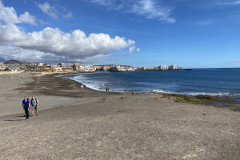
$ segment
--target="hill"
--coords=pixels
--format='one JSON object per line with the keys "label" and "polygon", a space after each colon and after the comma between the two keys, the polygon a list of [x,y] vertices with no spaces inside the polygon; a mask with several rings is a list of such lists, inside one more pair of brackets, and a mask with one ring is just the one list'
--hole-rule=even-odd
{"label": "hill", "polygon": [[24,64],[22,62],[15,60],[7,60],[9,61],[5,61],[4,64]]}

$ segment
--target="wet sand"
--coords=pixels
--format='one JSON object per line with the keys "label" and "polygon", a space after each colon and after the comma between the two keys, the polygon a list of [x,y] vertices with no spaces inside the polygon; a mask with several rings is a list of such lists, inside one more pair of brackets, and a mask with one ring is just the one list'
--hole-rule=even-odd
{"label": "wet sand", "polygon": [[[1,82],[0,105],[1,114],[0,119],[0,159],[108,159],[157,159],[170,160],[174,159],[219,160],[238,160],[240,156],[240,124],[239,112],[235,112],[231,110],[218,108],[212,106],[178,103],[160,94],[144,93],[133,95],[129,93],[112,93],[98,92],[87,88],[81,89],[79,83],[63,78],[49,76],[39,77],[32,77],[29,73],[21,77],[22,81],[5,78],[0,75]],[[40,108],[39,116],[33,117],[26,121],[22,111],[21,102],[24,95],[36,95],[41,103]]]}

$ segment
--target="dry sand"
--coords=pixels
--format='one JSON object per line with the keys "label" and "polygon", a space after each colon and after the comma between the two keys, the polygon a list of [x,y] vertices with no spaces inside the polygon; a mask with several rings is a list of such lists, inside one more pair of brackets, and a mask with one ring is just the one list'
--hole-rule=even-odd
{"label": "dry sand", "polygon": [[[51,83],[47,84],[36,81],[34,76],[30,74],[26,73],[22,73],[20,74],[10,74],[8,75],[4,74],[0,74],[0,107],[1,111],[0,113],[0,117],[6,115],[21,113],[23,113],[23,108],[22,110],[21,103],[22,101],[24,96],[29,96],[27,97],[31,98],[31,96],[35,96],[41,101],[40,106],[41,110],[55,107],[59,107],[59,105],[69,104],[70,103],[74,103],[75,101],[79,101],[79,98],[69,97],[68,96],[62,97],[56,96],[55,94],[49,95],[47,96],[43,93],[49,91],[41,88],[46,86],[51,85]],[[81,103],[82,101],[87,98],[85,98],[81,99]]]}
{"label": "dry sand", "polygon": [[[68,79],[52,77],[53,76],[33,77],[28,74],[21,75],[21,81],[16,74],[13,78],[1,75],[0,108],[1,112],[0,123],[0,159],[40,159],[44,160],[49,159],[153,159],[172,160],[176,159],[217,160],[240,160],[240,121],[239,112],[234,112],[230,110],[217,108],[210,106],[186,104],[173,102],[163,98],[161,94],[144,93],[140,94],[132,95],[128,93],[111,93],[99,92],[88,89],[81,89],[79,84]],[[41,103],[39,116],[33,117],[26,122],[21,105],[21,101],[24,95],[36,95]],[[42,89],[43,86],[48,89]]]}

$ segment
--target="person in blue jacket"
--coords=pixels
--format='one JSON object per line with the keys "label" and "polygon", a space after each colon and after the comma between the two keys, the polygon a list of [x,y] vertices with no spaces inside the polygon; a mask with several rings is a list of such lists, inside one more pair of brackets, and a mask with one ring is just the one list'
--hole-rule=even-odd
{"label": "person in blue jacket", "polygon": [[27,121],[29,119],[29,115],[30,103],[29,99],[25,96],[23,102],[22,100],[22,105],[25,112],[26,118]]}

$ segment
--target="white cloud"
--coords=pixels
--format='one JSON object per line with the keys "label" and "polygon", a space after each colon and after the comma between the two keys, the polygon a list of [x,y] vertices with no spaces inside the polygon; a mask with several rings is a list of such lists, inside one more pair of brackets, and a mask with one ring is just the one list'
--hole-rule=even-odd
{"label": "white cloud", "polygon": [[137,53],[140,52],[140,48],[136,48],[135,46],[131,46],[130,48],[129,46],[128,52],[123,55],[128,55],[133,53]]}
{"label": "white cloud", "polygon": [[72,17],[72,13],[70,12],[69,12],[64,15],[62,16],[65,18],[71,18]]}
{"label": "white cloud", "polygon": [[137,48],[136,51],[136,53],[140,52],[140,48]]}
{"label": "white cloud", "polygon": [[57,11],[54,6],[52,6],[47,2],[46,2],[42,4],[38,3],[36,3],[38,7],[42,10],[42,12],[52,17],[52,18],[56,18],[54,19],[58,18],[57,13]]}
{"label": "white cloud", "polygon": [[109,54],[113,50],[118,50],[129,47],[134,46],[135,42],[131,40],[126,40],[123,38],[116,36],[112,38],[107,34],[100,33],[96,34],[93,33],[88,36],[81,30],[75,30],[71,33],[63,33],[60,29],[56,28],[51,28],[49,27],[39,32],[35,32],[27,34],[25,40],[19,41],[14,43],[16,46],[28,49],[32,49],[40,51],[54,53],[57,55],[66,55],[73,58],[80,57],[89,57],[94,56],[98,54],[105,54],[103,55]]}
{"label": "white cloud", "polygon": [[98,5],[111,7],[115,5],[114,1],[110,0],[89,0],[90,2],[98,4]]}
{"label": "white cloud", "polygon": [[216,4],[221,5],[227,5],[231,6],[240,5],[240,0],[224,0],[220,1]]}
{"label": "white cloud", "polygon": [[11,23],[19,23],[19,19],[14,8],[12,7],[6,7],[2,4],[1,0],[0,1],[0,21],[3,21],[8,24]]}
{"label": "white cloud", "polygon": [[[119,50],[132,47],[135,48],[135,41],[126,39],[118,36],[112,37],[110,35],[102,33],[97,34],[95,33],[90,34],[87,36],[83,31],[79,30],[75,30],[70,33],[66,33],[57,28],[52,28],[48,27],[38,32],[34,32],[26,33],[15,24],[24,22],[27,23],[34,24],[33,17],[26,12],[18,17],[16,11],[12,8],[4,7],[0,0],[0,14],[3,15],[7,13],[12,16],[5,17],[0,19],[4,23],[0,23],[0,45],[4,45],[5,49],[5,52],[10,53],[8,54],[0,55],[3,57],[9,55],[11,57],[20,59],[26,56],[34,55],[33,57],[40,60],[44,58],[49,60],[48,56],[53,57],[54,60],[58,59],[62,59],[66,61],[76,60],[81,61],[89,61],[94,59],[99,58],[110,55],[112,50]],[[41,57],[37,57],[37,55]]]}
{"label": "white cloud", "polygon": [[60,5],[51,5],[47,2],[43,3],[44,4],[38,3],[36,1],[36,5],[40,8],[42,12],[46,14],[55,19],[57,19],[59,17],[67,18],[71,18],[72,17],[72,13],[69,11],[64,7]]}
{"label": "white cloud", "polygon": [[28,14],[30,13],[26,12],[25,13],[20,15],[20,17],[18,17],[16,12],[14,8],[12,7],[5,7],[0,0],[0,44],[2,44],[13,41],[19,41],[24,39],[25,37],[25,33],[21,30],[14,24],[19,23],[23,23],[36,24],[35,20],[36,19],[32,16]]}
{"label": "white cloud", "polygon": [[47,56],[49,57],[53,56],[55,58],[57,57],[53,54],[45,53],[37,51],[32,50],[28,50],[17,47],[15,47],[11,45],[7,45],[5,46],[0,46],[0,57],[4,59],[4,60],[15,59],[22,61],[39,61],[43,60],[43,58]]}
{"label": "white cloud", "polygon": [[171,9],[165,6],[162,6],[156,3],[155,1],[151,0],[140,0],[138,3],[134,4],[132,8],[132,12],[137,14],[140,15],[145,16],[150,19],[157,19],[161,21],[162,21],[169,23],[174,23],[176,20],[174,18],[170,18]]}
{"label": "white cloud", "polygon": [[19,29],[16,25],[12,24],[7,24],[5,25],[0,25],[0,44],[3,44],[15,41],[20,41],[25,39],[25,33]]}
{"label": "white cloud", "polygon": [[36,25],[35,18],[36,17],[32,16],[27,12],[23,13],[25,14],[21,14],[19,18],[20,22],[27,23],[34,25]]}
{"label": "white cloud", "polygon": [[169,23],[173,23],[176,21],[175,19],[170,17],[172,10],[173,9],[169,6],[165,5],[164,4],[162,1],[152,0],[141,0],[137,1],[127,0],[90,0],[90,2],[101,6],[107,7],[110,9],[116,10],[120,10],[124,12],[133,13],[133,14],[145,17],[149,19],[156,19],[163,22]]}
{"label": "white cloud", "polygon": [[135,48],[135,46],[131,46],[133,47],[130,47],[128,53],[130,54],[134,52]]}
{"label": "white cloud", "polygon": [[[86,57],[79,59],[74,59],[74,63],[75,62],[82,63],[93,63],[102,59],[110,56],[111,55],[107,55],[100,54],[90,57]],[[73,61],[73,60],[68,61],[71,62]]]}

